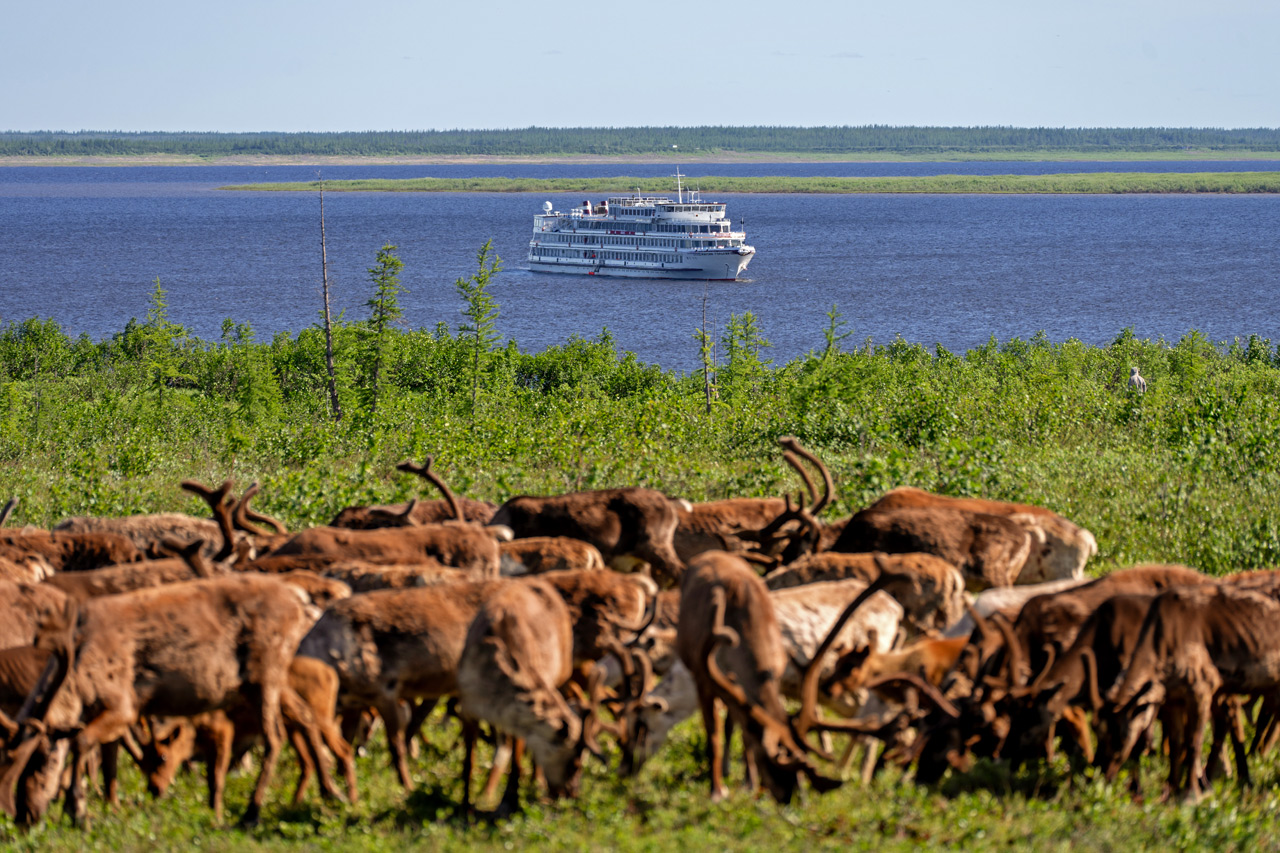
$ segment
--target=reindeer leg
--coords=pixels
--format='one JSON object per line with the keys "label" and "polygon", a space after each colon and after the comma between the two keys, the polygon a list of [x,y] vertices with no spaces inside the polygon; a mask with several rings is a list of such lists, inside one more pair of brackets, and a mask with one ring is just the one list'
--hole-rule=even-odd
{"label": "reindeer leg", "polygon": [[231,762],[234,744],[234,727],[226,717],[218,715],[208,728],[208,734],[212,738],[211,749],[206,751],[206,776],[209,806],[214,812],[216,822],[221,823],[223,819],[225,782]]}
{"label": "reindeer leg", "polygon": [[1232,709],[1229,721],[1232,744],[1238,778],[1240,787],[1252,787],[1252,781],[1248,765],[1248,756],[1245,744],[1245,733],[1242,718],[1242,710],[1237,707]]}
{"label": "reindeer leg", "polygon": [[1191,704],[1189,719],[1189,781],[1186,800],[1191,803],[1199,802],[1205,795],[1204,785],[1203,752],[1204,730],[1205,723],[1212,718],[1213,691],[1211,688],[1195,698]]}
{"label": "reindeer leg", "polygon": [[292,801],[294,806],[300,806],[305,798],[305,793],[316,770],[316,763],[302,731],[298,728],[290,726],[287,730],[289,743],[295,754],[299,767],[299,774]]}
{"label": "reindeer leg", "polygon": [[280,709],[281,685],[269,684],[259,688],[262,697],[261,716],[261,726],[265,745],[265,749],[257,782],[249,807],[241,818],[241,824],[248,826],[255,825],[260,817],[262,805],[265,800],[283,742],[281,713]]}
{"label": "reindeer leg", "polygon": [[120,745],[120,741],[116,740],[100,745],[101,768],[107,803],[114,809],[118,809],[120,803],[118,791],[118,760]]}
{"label": "reindeer leg", "polygon": [[503,772],[509,769],[514,742],[511,738],[504,736],[496,736],[495,741],[495,753],[484,791],[482,796],[485,801],[491,801],[498,789],[498,784]]}
{"label": "reindeer leg", "polygon": [[463,789],[461,807],[461,813],[464,819],[470,822],[473,812],[470,791],[476,740],[477,740],[478,728],[476,722],[466,717],[460,718],[464,747],[464,751],[461,780]]}
{"label": "reindeer leg", "polygon": [[699,703],[707,738],[707,746],[711,777],[711,798],[714,803],[727,798],[729,793],[723,779],[721,730],[716,698],[712,692],[699,685],[698,692]]}
{"label": "reindeer leg", "polygon": [[509,771],[506,789],[495,815],[499,819],[504,819],[511,816],[519,811],[519,785],[522,768],[524,750],[522,741],[513,746],[512,753],[511,766]]}
{"label": "reindeer leg", "polygon": [[341,768],[343,773],[347,789],[347,801],[352,804],[358,803],[358,790],[353,748],[343,738],[335,721],[330,719],[318,721],[319,730],[325,744]]}
{"label": "reindeer leg", "polygon": [[408,766],[404,731],[405,723],[398,700],[394,697],[388,697],[379,702],[377,709],[386,731],[389,748],[393,765],[405,790],[411,790],[413,786]]}
{"label": "reindeer leg", "polygon": [[[720,764],[722,778],[727,779],[731,777],[732,754],[735,723],[732,714],[728,713],[727,708],[723,720],[723,745]],[[744,743],[743,753],[744,757],[744,779],[750,781],[754,769],[750,765]]]}
{"label": "reindeer leg", "polygon": [[[874,775],[880,764],[878,759],[879,747],[879,742],[871,738],[864,738],[864,753],[861,771],[861,778],[864,785],[868,785],[873,781]],[[852,749],[852,741],[849,748]]]}
{"label": "reindeer leg", "polygon": [[286,687],[281,693],[281,711],[289,735],[289,739],[297,754],[301,771],[298,788],[295,794],[295,803],[300,803],[313,771],[317,777],[322,795],[325,799],[342,801],[346,799],[333,780],[331,764],[324,751],[323,736],[315,714],[305,700],[291,687]]}
{"label": "reindeer leg", "polygon": [[84,746],[77,737],[72,742],[70,749],[71,757],[71,777],[64,804],[64,810],[75,827],[87,827],[88,820],[87,809],[87,789],[85,767],[87,757],[84,751]]}

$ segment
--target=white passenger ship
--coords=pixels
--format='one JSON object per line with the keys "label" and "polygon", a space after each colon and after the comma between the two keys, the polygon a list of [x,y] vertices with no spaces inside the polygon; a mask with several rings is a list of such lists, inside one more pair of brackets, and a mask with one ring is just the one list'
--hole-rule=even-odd
{"label": "white passenger ship", "polygon": [[555,211],[551,202],[545,202],[543,213],[535,216],[528,257],[530,268],[535,271],[630,277],[735,280],[746,269],[756,250],[745,242],[745,231],[732,231],[723,203],[701,201],[697,191],[685,192],[680,182],[683,177],[677,169],[677,199],[641,196],[611,197],[598,206],[584,200],[582,207],[566,212]]}

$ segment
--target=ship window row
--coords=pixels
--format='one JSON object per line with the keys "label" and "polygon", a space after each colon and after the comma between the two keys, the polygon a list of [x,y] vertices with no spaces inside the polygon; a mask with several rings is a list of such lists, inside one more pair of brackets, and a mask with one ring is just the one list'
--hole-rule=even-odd
{"label": "ship window row", "polygon": [[727,233],[730,228],[728,223],[709,225],[701,225],[685,223],[658,223],[656,230],[665,232],[692,233]]}
{"label": "ship window row", "polygon": [[670,238],[648,238],[633,236],[611,236],[575,235],[568,233],[548,233],[538,238],[538,243],[557,243],[595,245],[634,245],[638,244],[644,247],[688,247],[694,245],[693,241]]}
{"label": "ship window row", "polygon": [[623,220],[574,221],[573,226],[577,231],[645,230],[673,233],[727,233],[730,229],[730,223],[724,222],[705,224],[686,222],[667,222],[659,221],[654,223],[634,222]]}
{"label": "ship window row", "polygon": [[598,253],[578,250],[570,250],[541,247],[533,247],[530,252],[531,257],[542,258],[561,258],[581,260],[609,260],[629,262],[666,263],[676,263],[680,262],[680,256],[675,254],[660,254],[635,252],[603,251]]}
{"label": "ship window row", "polygon": [[[584,222],[577,224],[575,231],[559,232],[538,232],[545,234],[544,240],[573,239],[572,234],[593,231],[636,231],[642,234],[654,232],[668,233],[711,234],[730,234],[730,225],[726,223],[713,224],[671,223],[658,222],[645,227],[645,223],[603,222]],[[553,236],[558,233],[566,236],[561,237]]]}

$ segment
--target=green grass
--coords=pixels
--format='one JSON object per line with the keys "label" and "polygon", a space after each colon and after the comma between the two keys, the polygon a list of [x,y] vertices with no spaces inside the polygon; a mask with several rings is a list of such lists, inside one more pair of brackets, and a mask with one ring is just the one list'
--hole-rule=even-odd
{"label": "green grass", "polygon": [[[396,850],[508,850],[514,847],[561,850],[903,850],[924,848],[1006,848],[1072,851],[1202,849],[1254,851],[1280,849],[1280,815],[1275,795],[1276,757],[1254,762],[1255,790],[1242,792],[1230,781],[1219,783],[1210,799],[1195,807],[1157,803],[1165,764],[1151,757],[1144,762],[1145,804],[1132,804],[1123,779],[1110,786],[1088,775],[1069,777],[1063,764],[1011,775],[1003,766],[981,763],[968,775],[949,775],[936,787],[919,787],[895,770],[883,772],[868,788],[852,779],[836,792],[781,807],[768,798],[755,799],[739,787],[740,765],[734,767],[734,795],[723,804],[708,803],[702,725],[696,716],[677,726],[666,748],[632,780],[620,780],[592,759],[578,800],[543,803],[529,781],[523,787],[524,814],[499,824],[462,822],[452,813],[460,795],[460,749],[454,749],[456,725],[437,716],[426,728],[431,742],[412,763],[416,789],[405,794],[389,768],[380,732],[358,767],[362,800],[355,806],[321,803],[314,791],[301,808],[288,804],[295,778],[292,757],[286,752],[259,828],[247,832],[234,825],[247,800],[257,771],[236,773],[228,782],[226,823],[218,825],[204,802],[203,765],[180,778],[163,802],[150,799],[133,764],[123,762],[122,807],[116,812],[91,797],[92,828],[80,833],[55,814],[26,835],[0,817],[0,846],[15,851],[153,850],[157,849]],[[483,786],[483,768],[472,785],[475,793]]]}
{"label": "green grass", "polygon": [[[814,330],[816,351],[779,366],[763,362],[766,350],[738,339],[716,373],[718,396],[706,412],[700,377],[659,370],[617,350],[607,333],[529,354],[513,345],[483,354],[478,407],[471,409],[470,350],[449,329],[396,331],[390,341],[377,417],[359,410],[369,378],[360,356],[364,323],[340,324],[336,336],[338,383],[347,417],[335,424],[327,413],[321,336],[315,328],[257,343],[249,327],[229,322],[219,342],[195,340],[154,304],[148,318],[101,342],[70,338],[52,321],[30,320],[0,328],[0,495],[21,498],[14,524],[49,525],[69,515],[205,509],[177,487],[184,478],[264,483],[257,505],[295,528],[324,521],[349,504],[402,500],[424,492],[419,480],[393,472],[396,461],[436,454],[436,468],[459,494],[498,501],[514,495],[637,484],[692,499],[781,494],[799,487],[775,440],[794,434],[829,465],[839,492],[828,518],[844,517],[896,485],[1045,505],[1092,530],[1101,549],[1089,570],[1097,573],[1143,561],[1181,562],[1214,574],[1280,564],[1280,351],[1260,337],[1215,344],[1193,331],[1176,341],[1138,339],[1127,329],[1102,348],[1038,335],[953,353],[897,340],[821,349],[840,329]],[[463,826],[450,816],[459,795],[453,724],[433,733],[412,794],[400,792],[379,745],[360,764],[363,799],[358,806],[288,807],[289,773],[277,782],[261,828],[248,834],[212,824],[199,778],[186,777],[163,803],[147,799],[135,772],[125,774],[125,807],[111,815],[95,804],[96,825],[83,835],[53,818],[25,836],[0,821],[0,847],[17,850],[221,849],[507,849],[507,845],[559,849],[874,849],[1011,847],[1058,850],[1280,849],[1276,757],[1254,763],[1255,790],[1241,793],[1228,784],[1197,808],[1155,804],[1163,760],[1149,760],[1146,805],[1131,804],[1124,790],[1083,775],[1065,784],[1062,765],[1018,775],[991,764],[925,789],[893,774],[788,808],[739,794],[723,805],[709,805],[697,720],[680,727],[671,747],[631,783],[619,783],[593,762],[579,801],[531,805],[524,816],[497,826]],[[240,776],[228,790],[229,824],[246,802],[253,776]],[[1140,366],[1151,387],[1140,397],[1124,387],[1130,364]]]}
{"label": "green grass", "polygon": [[[723,192],[750,193],[925,193],[1040,194],[1191,193],[1280,193],[1280,172],[1229,172],[1225,173],[1090,173],[1086,174],[896,177],[852,178],[809,177],[700,177],[692,182],[706,193]],[[486,192],[632,194],[638,186],[644,193],[666,192],[668,179],[617,177],[585,179],[466,178],[462,179],[431,178],[324,181],[324,189],[333,192]],[[226,186],[219,189],[242,191],[317,191],[318,182],[272,183]]]}

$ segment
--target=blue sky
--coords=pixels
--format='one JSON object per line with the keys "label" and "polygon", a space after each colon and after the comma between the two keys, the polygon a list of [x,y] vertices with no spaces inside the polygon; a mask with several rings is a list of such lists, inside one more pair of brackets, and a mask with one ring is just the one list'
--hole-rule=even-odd
{"label": "blue sky", "polygon": [[1058,2],[972,0],[968,2],[724,2],[437,2],[224,0],[214,4],[52,0],[9,5],[0,37],[0,130],[341,131],[557,126],[718,125],[922,125],[1280,127],[1280,4],[1272,0]]}

